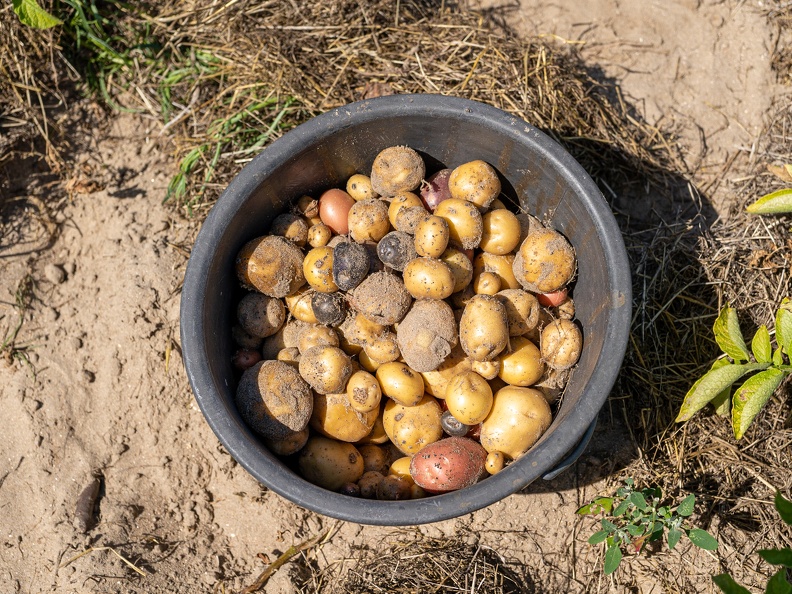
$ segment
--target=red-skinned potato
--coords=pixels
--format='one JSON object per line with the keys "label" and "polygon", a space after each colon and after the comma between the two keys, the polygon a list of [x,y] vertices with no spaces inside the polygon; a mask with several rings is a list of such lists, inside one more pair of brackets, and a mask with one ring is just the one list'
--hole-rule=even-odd
{"label": "red-skinned potato", "polygon": [[326,225],[335,233],[339,235],[345,235],[349,232],[348,219],[348,215],[350,210],[356,201],[346,192],[340,189],[330,189],[323,193],[319,200],[319,216],[322,222]]}
{"label": "red-skinned potato", "polygon": [[424,447],[413,456],[410,466],[410,473],[416,484],[432,494],[449,492],[470,486],[476,483],[482,475],[487,454],[483,447],[473,440],[465,437],[449,437]]}
{"label": "red-skinned potato", "polygon": [[433,211],[437,206],[442,201],[452,197],[448,185],[448,179],[452,171],[451,169],[443,169],[431,175],[422,186],[420,192],[421,199],[428,210]]}

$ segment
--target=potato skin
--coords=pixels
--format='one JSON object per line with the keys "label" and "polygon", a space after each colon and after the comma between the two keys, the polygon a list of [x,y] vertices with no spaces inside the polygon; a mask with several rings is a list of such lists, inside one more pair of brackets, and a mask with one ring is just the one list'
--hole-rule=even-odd
{"label": "potato skin", "polygon": [[416,299],[444,299],[450,296],[454,291],[455,281],[452,271],[446,263],[439,259],[428,257],[419,257],[408,262],[404,269],[403,275],[405,289]]}
{"label": "potato skin", "polygon": [[498,375],[501,379],[509,384],[523,387],[532,386],[540,380],[544,372],[545,367],[538,347],[526,337],[511,337],[511,353],[501,353],[500,358],[501,365]]}
{"label": "potato skin", "polygon": [[440,405],[432,396],[426,394],[415,406],[404,406],[391,400],[386,403],[383,416],[383,426],[386,434],[393,444],[404,454],[408,456],[414,455],[423,447],[440,439],[443,435],[440,419],[442,413]]}
{"label": "potato skin", "polygon": [[373,190],[381,196],[394,196],[398,193],[415,190],[420,184],[425,175],[425,165],[419,154],[411,148],[404,146],[395,146],[384,149],[375,157],[372,167],[370,180]]}
{"label": "potato skin", "polygon": [[251,240],[243,246],[236,258],[236,272],[243,287],[250,289],[255,289],[271,297],[281,298],[294,292],[306,283],[302,268],[303,255],[300,249],[286,238],[273,235],[268,235]]}
{"label": "potato skin", "polygon": [[563,235],[552,229],[546,228],[541,228],[530,233],[521,244],[519,251],[519,258],[514,261],[513,268],[514,274],[519,283],[529,291],[541,293],[548,293],[556,291],[562,288],[571,281],[576,271],[576,262],[575,251]]}
{"label": "potato skin", "polygon": [[483,230],[480,246],[483,251],[497,255],[507,255],[519,245],[520,235],[520,223],[516,215],[505,209],[496,209],[483,214]]}
{"label": "potato skin", "polygon": [[298,460],[298,467],[301,475],[310,482],[331,491],[336,491],[348,483],[356,483],[364,473],[364,462],[363,458],[354,445],[319,436],[312,436],[301,450]]}
{"label": "potato skin", "polygon": [[366,318],[384,326],[388,326],[401,321],[409,310],[412,299],[401,278],[393,274],[384,271],[371,274],[357,286],[351,294],[352,305]]}
{"label": "potato skin", "polygon": [[425,446],[413,456],[410,466],[410,474],[416,484],[428,492],[433,494],[449,492],[470,486],[476,483],[483,474],[487,453],[481,445],[471,439],[463,437],[450,437]]}
{"label": "potato skin", "polygon": [[268,360],[260,362],[246,370],[241,377],[236,394],[235,401],[241,417],[254,431],[266,439],[281,440],[296,432],[302,431],[307,425],[313,411],[313,395],[309,385],[293,367],[284,362]]}
{"label": "potato skin", "polygon": [[494,396],[493,406],[488,416],[481,425],[480,443],[487,452],[501,452],[511,459],[515,459],[530,449],[547,429],[552,421],[550,409],[541,391],[531,388],[508,386],[497,391]]}
{"label": "potato skin", "polygon": [[340,393],[345,391],[347,381],[353,372],[353,367],[350,359],[343,350],[338,347],[326,345],[324,346],[315,346],[302,353],[299,363],[299,373],[310,386],[319,393]]}
{"label": "potato skin", "polygon": [[457,328],[452,309],[448,304],[441,300],[435,299],[424,299],[414,302],[412,307],[397,328],[397,341],[403,358],[412,369],[421,373],[431,371],[438,368],[450,353],[458,341]]}
{"label": "potato skin", "polygon": [[569,319],[559,319],[550,323],[542,330],[540,342],[542,359],[552,368],[558,370],[567,370],[576,364],[580,356],[582,347],[582,335],[577,325]]}
{"label": "potato skin", "polygon": [[450,240],[465,249],[474,249],[479,245],[483,231],[483,224],[482,217],[475,204],[466,200],[452,198],[439,203],[433,214],[444,219],[448,223]]}
{"label": "potato skin", "polygon": [[506,309],[510,336],[521,336],[534,329],[537,325],[539,321],[539,302],[535,296],[521,289],[506,289],[497,293],[496,296],[504,305]]}
{"label": "potato skin", "polygon": [[359,243],[369,240],[377,242],[390,231],[390,223],[388,217],[388,203],[376,198],[356,202],[351,208],[348,214],[348,224],[349,232],[353,240]]}
{"label": "potato skin", "polygon": [[249,293],[240,300],[237,309],[237,318],[241,327],[252,336],[260,338],[266,338],[276,333],[284,323],[285,317],[285,309],[282,301],[259,293]]}
{"label": "potato skin", "polygon": [[495,198],[500,194],[501,184],[496,172],[492,166],[481,160],[475,160],[456,167],[450,174],[448,182],[449,190],[453,198],[470,201],[483,209],[487,209]]}
{"label": "potato skin", "polygon": [[461,372],[471,370],[471,361],[467,356],[461,346],[457,344],[446,358],[436,369],[426,372],[421,373],[424,379],[426,392],[439,399],[444,399],[446,393],[448,382],[456,375]]}
{"label": "potato skin", "polygon": [[379,413],[378,408],[365,413],[359,412],[352,408],[346,393],[339,394],[315,394],[313,411],[310,421],[310,427],[324,436],[346,442],[356,442],[369,434]]}
{"label": "potato skin", "polygon": [[460,344],[470,358],[477,361],[488,361],[494,359],[507,346],[509,337],[508,328],[508,321],[505,307],[497,298],[487,295],[475,295],[466,305],[459,324]]}

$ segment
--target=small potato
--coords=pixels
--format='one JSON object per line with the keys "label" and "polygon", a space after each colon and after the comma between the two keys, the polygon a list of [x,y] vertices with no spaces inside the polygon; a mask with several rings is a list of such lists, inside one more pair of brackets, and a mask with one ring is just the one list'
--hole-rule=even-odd
{"label": "small potato", "polygon": [[527,451],[549,427],[552,420],[550,408],[541,392],[531,388],[508,386],[495,392],[492,410],[481,426],[480,443],[488,453],[501,452],[511,459],[515,459]]}
{"label": "small potato", "polygon": [[411,498],[411,486],[414,484],[412,480],[408,481],[400,477],[394,475],[390,475],[384,477],[377,487],[377,491],[376,495],[378,500],[385,500],[389,501],[406,500]]}
{"label": "small potato", "polygon": [[580,329],[573,321],[565,319],[558,319],[547,325],[541,332],[540,346],[542,359],[552,368],[558,370],[568,369],[576,364],[580,356],[582,348],[582,335]]}
{"label": "small potato", "polygon": [[313,325],[302,332],[299,339],[298,348],[301,355],[305,353],[310,349],[317,346],[328,346],[339,347],[339,341],[338,335],[333,328],[320,325]]}
{"label": "small potato", "polygon": [[423,447],[440,439],[443,435],[442,427],[440,421],[442,412],[439,404],[432,396],[425,394],[421,400],[413,406],[404,406],[392,400],[386,402],[383,417],[383,427],[390,441],[405,455],[410,456],[415,454]]}
{"label": "small potato", "polygon": [[469,201],[452,198],[439,203],[433,214],[444,219],[448,222],[450,240],[465,249],[473,249],[479,246],[483,231],[482,217],[475,204]]}
{"label": "small potato", "polygon": [[297,347],[299,343],[299,335],[310,325],[297,319],[293,319],[288,322],[276,333],[264,340],[262,347],[262,357],[265,359],[275,359],[279,351],[285,348],[293,347]]}
{"label": "small potato", "polygon": [[447,264],[451,270],[454,281],[453,293],[457,293],[463,290],[471,283],[473,276],[473,265],[471,261],[464,252],[449,246],[440,256],[440,260]]}
{"label": "small potato", "polygon": [[325,293],[331,293],[337,291],[338,287],[333,279],[333,248],[326,246],[311,249],[305,256],[302,266],[305,279],[311,286],[314,290]]}
{"label": "small potato", "polygon": [[467,304],[459,324],[460,344],[470,358],[477,361],[488,361],[494,359],[507,346],[509,337],[508,330],[508,321],[505,308],[497,298],[486,295],[476,295]]}
{"label": "small potato", "polygon": [[559,318],[571,320],[575,317],[575,308],[573,299],[568,297],[556,307],[556,311]]}
{"label": "small potato", "polygon": [[308,230],[307,237],[307,243],[312,247],[322,247],[326,246],[332,237],[332,231],[328,226],[322,223],[312,225]]}
{"label": "small potato", "polygon": [[378,487],[385,477],[383,473],[376,471],[366,471],[360,478],[357,483],[360,490],[360,497],[368,499],[372,499],[376,498]]}
{"label": "small potato", "polygon": [[346,319],[346,302],[343,296],[339,293],[327,293],[313,292],[311,298],[311,311],[318,323],[331,326],[338,326]]}
{"label": "small potato", "polygon": [[378,194],[372,189],[371,180],[368,176],[361,174],[355,174],[348,179],[346,186],[346,191],[352,198],[358,202],[371,199],[378,198]]}
{"label": "small potato", "polygon": [[338,394],[315,394],[312,415],[310,421],[310,427],[324,436],[351,443],[356,442],[368,435],[373,427],[379,412],[378,408],[364,413],[352,408],[346,393]]}
{"label": "small potato", "polygon": [[338,490],[347,483],[356,482],[360,479],[364,471],[364,465],[363,458],[354,445],[319,436],[315,436],[310,438],[301,451],[298,460],[298,468],[302,477],[314,484],[332,491]]}
{"label": "small potato", "polygon": [[382,394],[380,384],[374,376],[365,371],[358,371],[353,374],[348,381],[347,386],[347,396],[351,407],[359,412],[366,413],[377,409],[378,413]]}
{"label": "small potato", "polygon": [[414,235],[419,224],[431,216],[423,206],[401,208],[396,217],[396,223],[395,228],[399,231],[412,235]]}
{"label": "small potato", "polygon": [[371,176],[371,184],[374,191],[381,196],[395,196],[401,192],[412,191],[418,188],[425,175],[425,164],[419,154],[411,148],[404,146],[395,146],[384,149],[376,156],[372,165]]}
{"label": "small potato", "polygon": [[474,425],[483,421],[487,416],[492,406],[493,394],[487,380],[473,371],[467,371],[459,374],[452,378],[447,387],[445,401],[449,411],[457,420],[466,425]]}
{"label": "small potato", "polygon": [[426,392],[437,398],[441,399],[445,398],[448,383],[452,377],[464,371],[470,370],[472,366],[471,360],[467,356],[461,346],[457,344],[450,353],[436,369],[426,372],[421,372],[425,385]]}
{"label": "small potato", "polygon": [[423,204],[419,196],[411,192],[405,192],[394,196],[390,203],[388,210],[388,214],[389,220],[393,228],[397,229],[397,221],[400,213],[403,209],[419,207],[423,209]]}
{"label": "small potato", "polygon": [[490,203],[489,208],[490,211],[495,210],[506,210],[507,208],[506,204],[500,199],[496,198]]}
{"label": "small potato", "polygon": [[321,222],[328,226],[333,232],[339,235],[345,235],[349,232],[348,221],[348,214],[355,202],[351,196],[341,189],[329,189],[322,194],[319,200],[319,215]]}
{"label": "small potato", "polygon": [[501,287],[501,279],[497,274],[490,272],[484,271],[473,278],[473,289],[476,294],[491,295],[498,293]]}
{"label": "small potato", "polygon": [[524,387],[531,386],[540,380],[544,372],[544,364],[538,347],[526,337],[517,336],[511,338],[511,353],[501,353],[500,357],[501,367],[498,375],[502,380],[511,385]]}
{"label": "small potato", "polygon": [[306,219],[300,216],[288,213],[284,213],[277,216],[274,220],[270,228],[270,234],[284,237],[300,247],[304,246],[307,242],[309,225]]}
{"label": "small potato", "polygon": [[361,283],[369,273],[370,263],[370,257],[367,249],[362,245],[350,242],[342,242],[335,246],[333,250],[332,279],[336,286],[343,291],[351,291]]}
{"label": "small potato", "polygon": [[410,468],[411,456],[405,456],[395,459],[390,466],[388,473],[389,474],[412,480],[410,473]]}
{"label": "small potato", "polygon": [[481,241],[479,247],[486,252],[497,255],[505,255],[511,252],[519,245],[520,235],[520,222],[513,213],[505,209],[490,210],[482,216],[483,229]]}
{"label": "small potato", "polygon": [[538,325],[540,308],[537,298],[531,294],[521,289],[507,289],[497,293],[496,296],[504,305],[506,309],[510,336],[521,336],[534,329]]}
{"label": "small potato", "polygon": [[388,475],[390,466],[390,456],[384,447],[374,444],[357,445],[356,447],[364,459],[364,468],[366,472],[371,471],[378,472],[383,475]]}
{"label": "small potato", "polygon": [[445,219],[435,216],[430,216],[425,218],[416,226],[414,239],[416,252],[421,256],[433,258],[439,258],[446,250],[450,236],[448,225]]}
{"label": "small potato", "polygon": [[409,261],[418,257],[418,255],[415,249],[413,237],[400,231],[392,231],[379,241],[376,249],[379,260],[387,266],[401,272]]}
{"label": "small potato", "polygon": [[232,364],[237,371],[244,371],[262,360],[261,354],[258,350],[238,349],[234,354],[232,360]]}
{"label": "small potato", "polygon": [[348,214],[348,226],[350,235],[354,241],[361,243],[368,240],[377,242],[385,236],[390,230],[390,224],[388,216],[389,205],[381,199],[368,199],[354,203]]}
{"label": "small potato", "polygon": [[312,296],[316,293],[309,287],[303,287],[294,293],[285,297],[284,300],[287,308],[293,318],[297,319],[310,324],[315,324],[319,322],[313,312],[312,303]]}
{"label": "small potato", "polygon": [[313,389],[322,394],[339,393],[345,390],[347,381],[352,373],[352,367],[350,359],[340,348],[331,346],[316,346],[302,354],[299,364],[299,373],[310,385]]}
{"label": "small potato", "polygon": [[307,442],[310,435],[308,427],[301,431],[295,432],[280,440],[276,440],[264,439],[264,443],[270,451],[279,456],[289,456],[295,454],[303,448]]}
{"label": "small potato", "polygon": [[367,356],[376,362],[381,364],[396,361],[401,355],[397,340],[396,334],[390,332],[386,332],[381,335],[367,342],[364,346],[364,350]]}
{"label": "small potato", "polygon": [[501,290],[510,289],[518,289],[522,288],[515,275],[513,269],[515,256],[511,254],[500,256],[481,251],[475,258],[473,262],[473,276],[475,277],[485,271],[494,273],[500,277],[501,283]]}
{"label": "small potato", "polygon": [[482,160],[475,160],[456,167],[452,172],[449,178],[449,188],[452,198],[469,201],[483,209],[488,208],[491,203],[501,192],[501,183],[494,168]]}
{"label": "small potato", "polygon": [[377,272],[368,276],[351,294],[351,303],[362,315],[373,322],[387,326],[401,321],[409,309],[412,299],[401,278],[388,272]]}
{"label": "small potato", "polygon": [[301,215],[309,220],[319,216],[319,202],[310,196],[306,195],[302,195],[297,201],[293,209],[295,213]]}
{"label": "small potato", "polygon": [[424,397],[424,383],[421,375],[404,363],[398,362],[391,362],[380,365],[376,372],[376,378],[383,394],[398,403],[405,406],[414,406]]}
{"label": "small potato", "polygon": [[240,416],[251,429],[265,438],[276,440],[283,439],[295,432],[303,431],[310,418],[313,408],[313,397],[309,386],[294,368],[285,363],[271,360],[259,362],[244,372],[237,388],[235,400]]}
{"label": "small potato", "polygon": [[425,446],[413,456],[410,467],[411,475],[416,484],[430,493],[443,493],[461,489],[475,484],[483,474],[487,453],[478,443],[471,439],[463,437],[450,437]]}
{"label": "small potato", "polygon": [[299,370],[299,362],[301,357],[299,349],[295,347],[287,347],[280,350],[275,358],[275,360],[286,363]]}
{"label": "small potato", "polygon": [[279,236],[268,235],[251,240],[243,246],[236,258],[236,271],[243,288],[255,289],[269,297],[281,298],[294,292],[306,283],[302,268],[303,256],[301,250],[289,240]]}
{"label": "small potato", "polygon": [[423,299],[415,302],[409,312],[398,326],[396,333],[399,349],[404,359],[411,368],[421,373],[431,371],[438,368],[450,353],[458,341],[457,324],[450,306],[442,300],[430,299]]}
{"label": "small potato", "polygon": [[496,359],[489,361],[482,362],[480,361],[472,361],[471,366],[472,371],[473,371],[480,375],[487,380],[491,380],[498,376],[501,366],[500,360]]}
{"label": "small potato", "polygon": [[523,242],[519,250],[520,259],[515,261],[513,269],[514,275],[523,287],[529,291],[541,293],[549,293],[561,289],[572,280],[576,270],[576,262],[575,251],[563,235],[549,228],[544,228],[532,232]]}
{"label": "small potato", "polygon": [[503,453],[495,451],[488,454],[485,463],[485,468],[487,472],[491,475],[497,474],[499,472],[503,469],[505,462],[505,457]]}
{"label": "small potato", "polygon": [[237,319],[242,329],[250,335],[260,338],[266,338],[276,333],[281,327],[285,319],[285,309],[282,301],[259,293],[249,293],[240,300],[237,309]]}
{"label": "small potato", "polygon": [[409,262],[404,269],[404,285],[407,291],[416,299],[444,299],[453,293],[454,285],[454,277],[449,266],[441,260],[427,257],[419,257]]}

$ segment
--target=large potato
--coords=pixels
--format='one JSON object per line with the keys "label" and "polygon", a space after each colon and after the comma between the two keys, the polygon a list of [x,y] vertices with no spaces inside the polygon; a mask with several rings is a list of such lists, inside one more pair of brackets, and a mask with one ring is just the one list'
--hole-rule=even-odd
{"label": "large potato", "polygon": [[394,196],[399,193],[411,191],[418,188],[425,175],[425,165],[419,154],[411,148],[404,146],[396,146],[384,149],[375,157],[372,167],[370,180],[373,191],[382,196]]}
{"label": "large potato", "polygon": [[383,426],[386,434],[393,444],[405,455],[412,456],[425,446],[438,440],[443,436],[441,421],[442,410],[436,399],[426,393],[423,398],[414,406],[405,406],[390,400],[386,403],[383,416]]}
{"label": "large potato", "polygon": [[514,274],[520,284],[529,291],[543,293],[548,293],[556,291],[562,288],[572,280],[576,270],[576,262],[575,251],[563,235],[554,230],[547,228],[540,228],[530,233],[522,243],[519,250],[519,257],[515,261],[513,267]]}
{"label": "large potato", "polygon": [[488,453],[474,440],[463,437],[450,437],[425,446],[413,456],[410,465],[410,474],[415,483],[430,493],[442,493],[457,490],[475,484],[484,473],[484,466]]}
{"label": "large potato", "polygon": [[361,284],[357,286],[351,294],[351,302],[354,308],[369,320],[385,326],[391,325],[402,320],[409,309],[412,299],[401,278],[394,274],[382,271],[369,275]]}
{"label": "large potato", "polygon": [[415,302],[409,312],[398,326],[397,331],[397,339],[399,348],[404,359],[411,368],[419,372],[426,372],[434,370],[444,361],[458,341],[456,322],[451,307],[442,300],[432,299],[424,299]]}
{"label": "large potato", "polygon": [[306,282],[303,272],[303,255],[300,249],[289,240],[281,236],[269,235],[254,239],[244,245],[238,254],[236,260],[236,270],[239,280],[245,288],[255,289],[271,297],[280,298],[293,293]]}
{"label": "large potato", "polygon": [[376,378],[384,395],[405,406],[414,406],[423,398],[425,385],[422,376],[404,363],[394,361],[380,365],[376,371]]}
{"label": "large potato", "polygon": [[368,435],[373,427],[379,412],[378,407],[365,413],[355,410],[351,405],[346,393],[338,394],[315,394],[313,411],[310,421],[310,426],[319,433],[325,436],[346,442],[356,442]]}
{"label": "large potato", "polygon": [[434,215],[446,220],[449,230],[450,241],[459,245],[464,249],[473,249],[479,246],[483,231],[483,224],[482,217],[475,204],[466,200],[451,198],[440,203],[434,211]]}
{"label": "large potato", "polygon": [[364,473],[364,461],[362,456],[352,444],[318,436],[310,438],[301,451],[298,460],[298,467],[301,475],[310,482],[331,491],[336,491],[346,484],[357,482]]}
{"label": "large potato", "polygon": [[503,304],[496,297],[485,295],[475,295],[466,305],[460,321],[459,328],[460,344],[470,358],[477,361],[488,361],[494,359],[507,346],[509,338],[507,313]]}
{"label": "large potato", "polygon": [[239,412],[243,419],[255,432],[268,439],[277,440],[285,439],[293,433],[302,431],[308,423],[313,409],[313,394],[308,384],[293,367],[284,362],[268,360],[260,362],[246,370],[243,374],[237,389],[235,400]]}
{"label": "large potato", "polygon": [[502,452],[511,459],[515,459],[527,451],[537,441],[550,425],[552,419],[550,409],[541,391],[530,388],[507,386],[495,392],[492,409],[481,425],[480,443],[487,452]]}
{"label": "large potato", "polygon": [[449,190],[453,198],[467,200],[484,210],[488,208],[492,202],[501,193],[501,183],[494,168],[482,160],[475,160],[456,167],[449,176],[448,184]]}
{"label": "large potato", "polygon": [[299,373],[310,385],[316,391],[324,394],[345,392],[346,384],[353,371],[352,363],[349,357],[341,348],[326,345],[312,347],[302,354],[299,363]]}

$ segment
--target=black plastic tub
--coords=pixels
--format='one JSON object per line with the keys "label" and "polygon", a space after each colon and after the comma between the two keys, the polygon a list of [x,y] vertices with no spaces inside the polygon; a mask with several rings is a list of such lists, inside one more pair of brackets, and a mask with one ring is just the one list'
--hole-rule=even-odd
{"label": "black plastic tub", "polygon": [[[194,245],[185,276],[181,306],[181,343],[188,377],[204,417],[229,453],[261,483],[294,503],[327,516],[365,524],[412,525],[453,518],[484,507],[513,494],[540,477],[550,478],[574,462],[592,434],[597,415],[617,378],[627,343],[631,312],[631,281],[626,253],[620,231],[602,195],[584,170],[561,146],[531,125],[494,107],[463,99],[436,95],[398,95],[354,103],[320,115],[282,136],[239,172],[209,214]],[[266,233],[272,219],[302,194],[316,195],[324,189],[343,186],[347,178],[357,172],[368,173],[376,153],[392,145],[407,145],[422,153],[427,163],[427,173],[477,159],[483,159],[500,171],[504,194],[526,211],[548,221],[568,237],[577,252],[579,273],[574,288],[576,315],[585,335],[582,354],[549,430],[529,452],[497,474],[463,490],[417,500],[401,501],[364,500],[334,493],[307,482],[267,450],[238,414],[233,400],[237,382],[230,362],[234,351],[230,332],[240,291],[234,269],[235,255],[246,241]]]}

